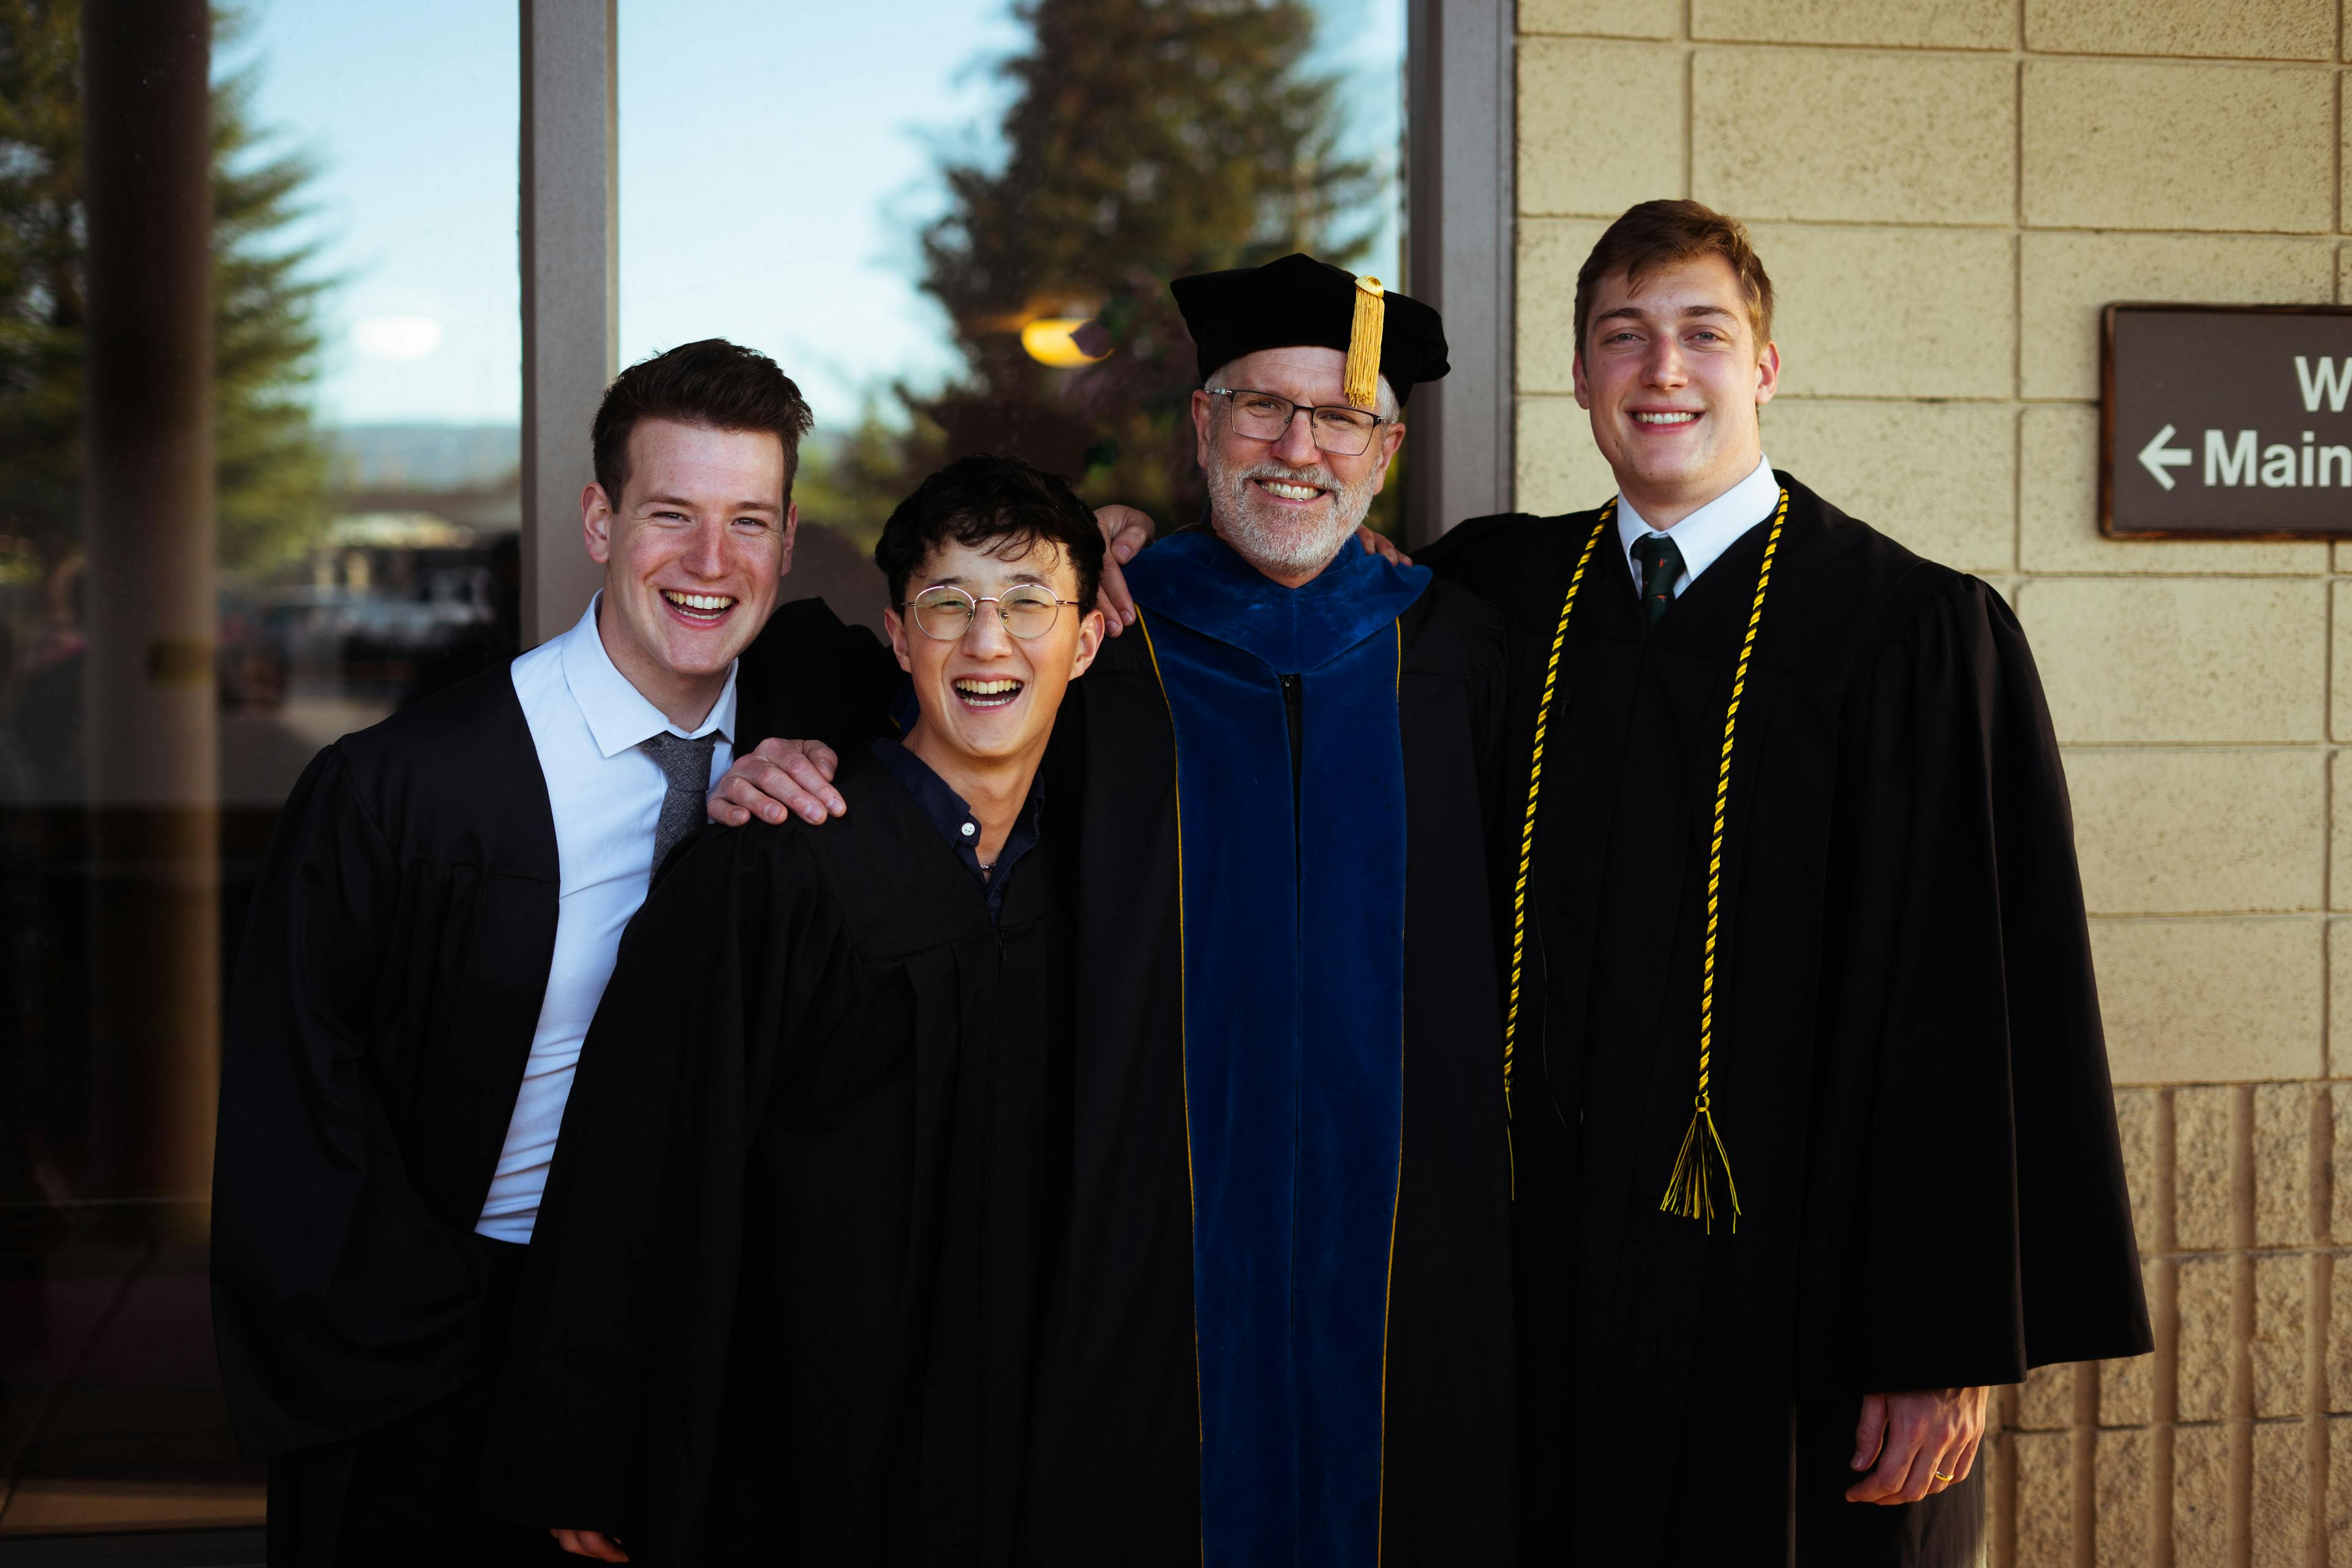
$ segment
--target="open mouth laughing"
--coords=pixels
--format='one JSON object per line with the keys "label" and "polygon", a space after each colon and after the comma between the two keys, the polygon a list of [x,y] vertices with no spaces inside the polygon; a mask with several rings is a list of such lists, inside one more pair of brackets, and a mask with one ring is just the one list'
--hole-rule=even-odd
{"label": "open mouth laughing", "polygon": [[1668,429],[1687,427],[1700,418],[1699,411],[1685,410],[1644,410],[1633,412],[1632,417],[1636,424],[1646,428]]}
{"label": "open mouth laughing", "polygon": [[733,596],[663,589],[660,595],[674,615],[692,625],[712,627],[723,620],[738,601]]}
{"label": "open mouth laughing", "polygon": [[959,700],[965,707],[977,710],[985,711],[1007,708],[1016,700],[1024,688],[1024,681],[1006,677],[984,678],[965,677],[954,679],[952,685]]}

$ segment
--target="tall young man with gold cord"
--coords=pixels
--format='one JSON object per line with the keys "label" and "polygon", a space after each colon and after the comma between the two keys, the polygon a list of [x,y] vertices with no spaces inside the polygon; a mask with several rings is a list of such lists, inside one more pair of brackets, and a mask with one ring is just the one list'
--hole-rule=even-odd
{"label": "tall young man with gold cord", "polygon": [[1418,559],[1504,610],[1510,667],[1503,808],[1496,814],[1518,1249],[1523,1542],[1554,1561],[1624,1565],[1699,1563],[1954,1565],[1979,1560],[1987,1389],[2047,1363],[2137,1355],[2149,1348],[2060,757],[2032,659],[2014,616],[1986,584],[1918,557],[1769,466],[1759,420],[1780,379],[1769,281],[1741,226],[1691,201],[1655,201],[1631,209],[1605,233],[1579,274],[1575,388],[1619,489],[1597,511],[1465,522]]}

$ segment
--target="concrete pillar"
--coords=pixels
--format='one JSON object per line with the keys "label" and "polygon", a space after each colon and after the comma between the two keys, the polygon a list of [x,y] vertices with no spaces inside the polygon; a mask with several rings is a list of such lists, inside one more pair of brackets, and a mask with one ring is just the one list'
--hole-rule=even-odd
{"label": "concrete pillar", "polygon": [[603,579],[582,542],[579,494],[593,475],[589,433],[596,406],[618,366],[616,0],[521,0],[520,255],[523,360],[521,451],[523,519],[521,603],[524,647],[536,646],[576,622]]}
{"label": "concrete pillar", "polygon": [[93,1155],[100,1196],[199,1197],[209,1183],[219,1051],[220,973],[214,631],[215,509],[209,85],[210,13],[206,0],[84,0],[82,33],[87,148],[86,523],[89,649],[85,668],[85,740],[91,839]]}

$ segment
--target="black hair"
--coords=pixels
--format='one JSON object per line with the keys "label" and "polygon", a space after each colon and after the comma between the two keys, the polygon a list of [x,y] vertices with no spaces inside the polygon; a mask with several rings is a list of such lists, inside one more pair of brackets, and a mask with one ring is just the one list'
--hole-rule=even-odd
{"label": "black hair", "polygon": [[961,458],[927,478],[893,510],[876,545],[873,558],[887,578],[893,605],[904,602],[908,580],[936,549],[950,542],[983,550],[1003,558],[1018,558],[1042,541],[1057,544],[1076,573],[1081,614],[1094,609],[1104,558],[1104,541],[1092,513],[1064,479],[1011,457],[978,453]]}
{"label": "black hair", "polygon": [[800,441],[812,426],[813,416],[798,386],[766,355],[715,337],[682,345],[628,366],[607,388],[594,418],[592,439],[595,479],[611,506],[618,510],[628,476],[628,438],[640,419],[657,418],[719,430],[772,433],[782,441],[784,458],[784,499],[790,500],[797,470]]}

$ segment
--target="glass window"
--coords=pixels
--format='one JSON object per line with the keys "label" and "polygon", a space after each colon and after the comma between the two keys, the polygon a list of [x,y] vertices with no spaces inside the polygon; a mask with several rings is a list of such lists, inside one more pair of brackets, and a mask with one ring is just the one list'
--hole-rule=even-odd
{"label": "glass window", "polygon": [[297,0],[221,8],[207,47],[203,4],[90,5],[0,5],[0,1536],[258,1524],[261,1468],[237,1458],[217,1389],[205,1278],[205,1215],[222,1005],[245,903],[280,804],[316,750],[421,691],[512,652],[515,639],[518,27],[513,9],[448,0],[373,7]]}
{"label": "glass window", "polygon": [[[700,336],[723,335],[772,353],[808,393],[816,418],[797,492],[804,528],[791,587],[877,626],[884,590],[865,556],[889,510],[922,475],[966,450],[1006,449],[1072,478],[1090,500],[1140,504],[1164,526],[1191,522],[1202,507],[1185,407],[1198,374],[1166,282],[1188,271],[1258,262],[1299,247],[1402,286],[1404,0],[925,0],[781,11],[758,0],[623,0],[620,10],[621,330],[625,363]],[[1393,528],[1402,484],[1391,479],[1378,517]]]}
{"label": "glass window", "polygon": [[[446,0],[367,8],[317,0],[55,0],[0,8],[0,1537],[258,1524],[262,1471],[235,1453],[214,1369],[204,1265],[221,1009],[250,890],[285,795],[321,744],[517,651],[519,354],[517,222],[518,19],[513,7]],[[1196,375],[1166,280],[1302,248],[1400,283],[1404,0],[895,0],[890,5],[779,7],[762,0],[621,4],[622,358],[716,334],[769,350],[808,391],[818,419],[799,489],[806,521],[794,585],[877,625],[882,586],[865,553],[887,510],[922,474],[965,449],[1011,449],[1176,525],[1200,510],[1181,411]]]}

